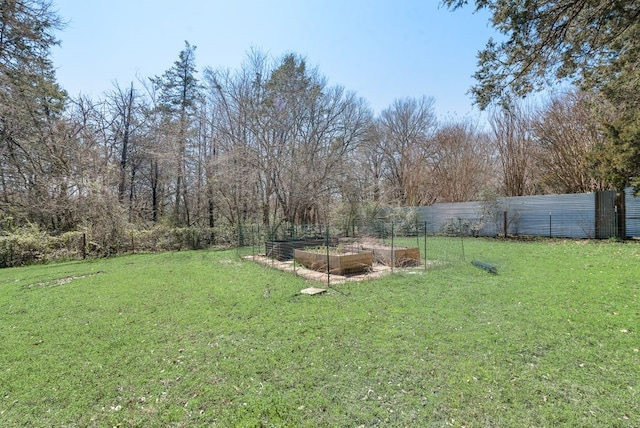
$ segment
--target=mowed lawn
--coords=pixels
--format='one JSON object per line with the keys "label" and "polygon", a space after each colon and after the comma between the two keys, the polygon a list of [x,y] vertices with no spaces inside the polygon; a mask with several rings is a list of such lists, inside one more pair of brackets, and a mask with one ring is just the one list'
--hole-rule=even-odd
{"label": "mowed lawn", "polygon": [[[237,257],[236,251],[196,251],[132,256],[0,270],[0,426],[136,427],[195,426],[245,427],[500,426],[581,426],[640,427],[640,244],[584,241],[505,242],[495,239],[428,239],[428,258],[447,258],[447,263],[395,273],[376,280],[339,285],[318,297],[298,294],[302,288],[321,285]],[[497,276],[470,264],[473,259],[498,266]]]}

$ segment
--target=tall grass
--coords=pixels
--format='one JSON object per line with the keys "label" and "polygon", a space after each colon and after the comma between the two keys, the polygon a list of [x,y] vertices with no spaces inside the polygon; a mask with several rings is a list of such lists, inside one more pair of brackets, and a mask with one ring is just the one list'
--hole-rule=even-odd
{"label": "tall grass", "polygon": [[[451,248],[458,255],[433,268],[397,272],[378,280],[339,285],[320,296],[309,297],[298,293],[310,284],[303,279],[238,258],[236,252],[193,251],[124,257],[0,270],[0,426],[581,426],[639,426],[640,308],[638,301],[640,247],[634,244],[583,241],[507,242],[479,239],[431,241],[431,250]],[[497,266],[499,274],[494,276],[468,263],[474,258]]]}

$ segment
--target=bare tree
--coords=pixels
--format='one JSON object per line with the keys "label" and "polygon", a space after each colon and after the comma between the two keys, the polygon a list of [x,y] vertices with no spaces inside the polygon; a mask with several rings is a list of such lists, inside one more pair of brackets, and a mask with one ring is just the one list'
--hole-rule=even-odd
{"label": "bare tree", "polygon": [[396,100],[392,105],[383,111],[378,119],[380,145],[383,155],[383,163],[387,188],[390,193],[390,200],[399,205],[419,206],[431,203],[433,197],[426,184],[429,167],[429,161],[433,154],[432,137],[437,123],[433,107],[434,102],[432,98],[423,97],[418,99],[410,98]]}
{"label": "bare tree", "polygon": [[138,119],[137,114],[139,97],[132,82],[128,88],[124,89],[115,82],[113,91],[107,94],[107,99],[106,101],[111,112],[111,127],[114,134],[114,141],[117,145],[119,150],[119,166],[118,197],[119,201],[123,204],[128,188],[130,195],[133,183],[128,176],[129,175],[135,178],[135,169],[129,170],[131,166],[131,155],[136,149],[132,147]]}
{"label": "bare tree", "polygon": [[[218,169],[226,166],[228,172],[239,178],[241,187],[253,184],[259,201],[262,223],[270,229],[275,229],[280,222],[301,223],[318,221],[327,205],[318,202],[325,199],[336,189],[346,157],[356,149],[370,120],[370,112],[362,100],[340,87],[329,87],[315,69],[309,69],[303,59],[293,54],[286,55],[271,65],[263,55],[253,52],[240,72],[234,75],[228,72],[208,70],[205,75],[211,97],[219,112],[216,130],[221,150],[219,154],[229,160],[224,165],[216,163]],[[248,169],[255,173],[248,174]]]}
{"label": "bare tree", "polygon": [[602,181],[593,178],[588,167],[587,156],[596,145],[604,143],[605,137],[599,128],[598,122],[590,106],[590,100],[586,93],[575,90],[557,94],[550,98],[536,116],[533,122],[533,142],[537,146],[536,155],[536,165],[539,170],[541,184],[546,192],[559,193],[580,193],[604,188]]}
{"label": "bare tree", "polygon": [[491,113],[489,121],[492,131],[491,137],[497,153],[502,181],[502,193],[506,196],[520,196],[535,193],[536,188],[534,146],[532,142],[531,121],[532,114],[530,108],[524,104],[513,103],[510,105],[497,108]]}
{"label": "bare tree", "polygon": [[433,140],[435,153],[433,162],[432,185],[437,191],[437,197],[439,202],[459,202],[472,200],[479,195],[482,190],[489,187],[495,172],[493,150],[489,141],[488,135],[478,130],[477,124],[467,120],[457,122],[451,122],[441,125],[436,132]]}
{"label": "bare tree", "polygon": [[362,186],[363,197],[376,203],[381,201],[384,173],[384,152],[383,141],[380,136],[379,121],[372,121],[370,125],[364,133],[363,140],[356,154],[357,162],[357,168],[359,169],[362,182]]}
{"label": "bare tree", "polygon": [[139,148],[138,162],[139,190],[138,202],[139,208],[139,216],[154,223],[159,221],[164,215],[164,208],[171,204],[170,198],[169,184],[172,180],[171,173],[174,165],[175,157],[172,147],[168,144],[167,135],[172,131],[171,126],[164,118],[164,114],[160,105],[158,87],[150,80],[142,80],[141,82],[144,92],[141,102],[142,124],[139,134],[138,144]]}
{"label": "bare tree", "polygon": [[[273,159],[261,156],[260,133],[262,122],[260,104],[262,93],[261,77],[266,69],[266,60],[263,55],[254,52],[248,58],[242,69],[235,73],[228,70],[205,69],[204,76],[206,91],[206,101],[209,106],[210,139],[206,172],[207,189],[209,200],[209,220],[210,224],[220,215],[233,227],[240,222],[254,221],[253,217],[261,215],[268,226],[269,212],[269,202],[273,196],[272,175],[267,172],[274,163]],[[250,195],[250,201],[244,200],[246,195]]]}

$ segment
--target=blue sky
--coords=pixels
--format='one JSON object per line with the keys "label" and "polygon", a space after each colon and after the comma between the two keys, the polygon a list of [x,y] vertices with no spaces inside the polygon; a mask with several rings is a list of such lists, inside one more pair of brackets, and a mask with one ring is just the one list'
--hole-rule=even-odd
{"label": "blue sky", "polygon": [[62,19],[69,23],[58,35],[62,46],[53,48],[53,59],[59,83],[74,97],[81,93],[96,97],[112,89],[115,81],[124,86],[137,79],[160,75],[173,65],[186,41],[196,46],[196,60],[199,70],[209,67],[239,69],[251,47],[277,58],[290,51],[302,55],[328,79],[330,85],[340,85],[366,99],[377,114],[397,98],[429,96],[435,98],[435,110],[440,118],[479,117],[467,92],[474,81],[472,77],[476,67],[476,54],[495,33],[489,24],[489,14],[473,12],[473,6],[453,12],[440,6],[438,0],[271,0],[180,0],[112,0],[108,1],[54,0],[54,5]]}

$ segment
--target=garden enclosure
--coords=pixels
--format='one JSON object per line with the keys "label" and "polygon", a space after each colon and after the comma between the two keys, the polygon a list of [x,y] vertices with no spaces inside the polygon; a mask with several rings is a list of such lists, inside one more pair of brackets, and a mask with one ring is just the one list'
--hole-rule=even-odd
{"label": "garden enclosure", "polygon": [[277,230],[277,234],[266,234],[258,227],[244,227],[239,235],[242,239],[238,246],[238,254],[244,256],[263,256],[274,261],[274,266],[279,262],[290,262],[326,273],[328,265],[330,273],[341,275],[366,271],[370,267],[383,266],[390,270],[407,267],[430,266],[440,262],[464,261],[464,243],[460,240],[443,239],[437,236],[428,236],[426,225],[415,221],[391,222],[378,219],[374,222],[349,227],[347,233],[343,227],[332,225],[291,225]]}

